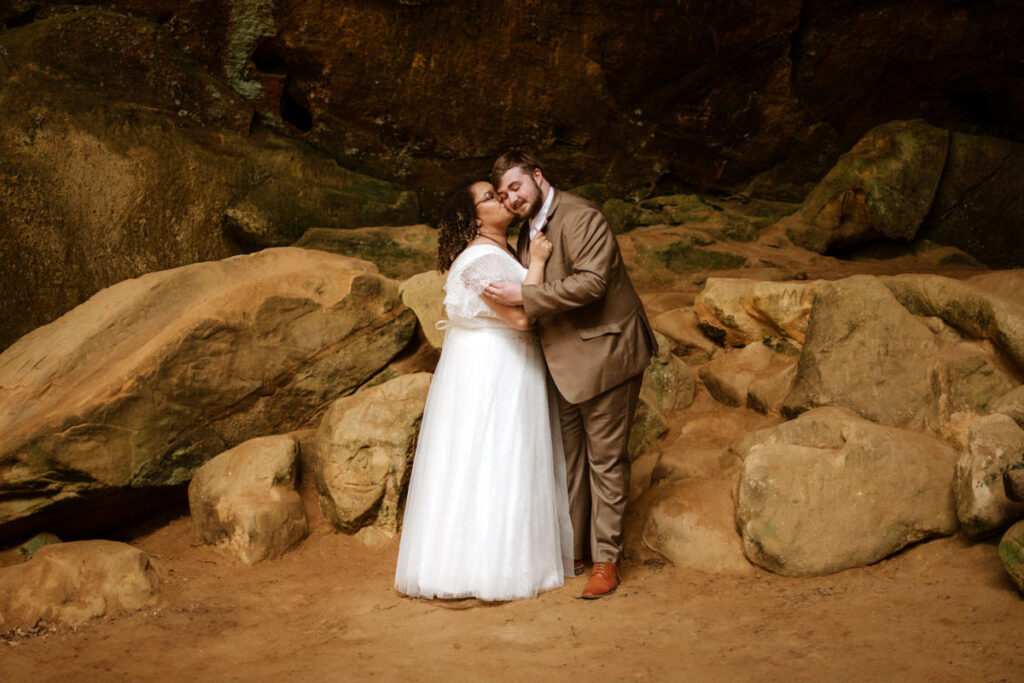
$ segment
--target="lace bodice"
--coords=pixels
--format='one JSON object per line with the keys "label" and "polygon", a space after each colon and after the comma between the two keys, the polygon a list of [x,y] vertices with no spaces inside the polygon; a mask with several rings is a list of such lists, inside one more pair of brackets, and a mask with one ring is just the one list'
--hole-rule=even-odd
{"label": "lace bodice", "polygon": [[488,245],[475,245],[465,249],[453,263],[446,280],[444,304],[448,319],[455,324],[474,326],[483,325],[509,326],[479,296],[490,282],[505,280],[522,282],[526,275],[526,269],[514,259],[512,255],[496,246]]}

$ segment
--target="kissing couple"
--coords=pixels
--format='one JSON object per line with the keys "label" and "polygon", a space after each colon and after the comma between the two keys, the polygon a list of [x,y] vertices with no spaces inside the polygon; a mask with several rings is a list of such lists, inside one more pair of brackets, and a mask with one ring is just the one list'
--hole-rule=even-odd
{"label": "kissing couple", "polygon": [[[538,159],[513,150],[495,160],[490,179],[458,186],[445,198],[438,223],[438,269],[448,272],[445,287],[445,342],[427,397],[413,464],[396,569],[395,588],[403,594],[428,598],[476,598],[490,602],[532,597],[584,572],[587,559],[594,565],[581,597],[591,599],[608,595],[618,587],[630,469],[627,446],[643,373],[657,347],[647,316],[626,271],[615,236],[602,212],[592,202],[551,186]],[[508,244],[508,228],[516,217],[524,218],[514,253]]]}

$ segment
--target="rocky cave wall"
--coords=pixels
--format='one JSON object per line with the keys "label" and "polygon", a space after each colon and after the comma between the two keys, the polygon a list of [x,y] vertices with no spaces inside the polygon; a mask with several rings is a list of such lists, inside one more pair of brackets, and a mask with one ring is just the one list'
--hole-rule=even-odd
{"label": "rocky cave wall", "polygon": [[[1020,139],[1024,109],[1024,47],[1019,40],[1024,24],[1022,2],[907,1],[657,2],[622,0],[604,3],[412,0],[364,0],[317,4],[303,0],[248,0],[184,2],[177,0],[110,0],[81,3],[145,18],[173,37],[176,47],[248,100],[261,122],[308,141],[348,164],[415,188],[444,189],[453,173],[475,171],[498,151],[513,144],[538,150],[569,184],[604,179],[620,183],[651,181],[666,173],[703,187],[739,188],[765,172],[758,188],[798,201],[834,160],[869,128],[892,119],[925,118],[935,125],[970,133]],[[0,16],[10,31],[59,9],[57,2],[14,0]],[[109,42],[132,36],[104,35]]]}
{"label": "rocky cave wall", "polygon": [[[0,245],[0,348],[76,306],[101,288],[144,273],[295,242],[308,227],[359,227],[430,222],[438,195],[458,178],[484,173],[494,155],[510,146],[534,149],[558,185],[600,182],[619,196],[687,188],[741,193],[798,203],[865,131],[890,120],[921,118],[942,129],[1018,143],[1024,138],[1024,2],[805,1],[801,2],[581,2],[390,0],[314,3],[303,0],[105,0],[70,4],[41,0],[0,2]],[[1020,215],[992,202],[985,220],[921,230],[936,240],[965,248],[991,267],[1019,266],[1022,256],[1006,238],[985,253],[979,233],[1018,234]]]}

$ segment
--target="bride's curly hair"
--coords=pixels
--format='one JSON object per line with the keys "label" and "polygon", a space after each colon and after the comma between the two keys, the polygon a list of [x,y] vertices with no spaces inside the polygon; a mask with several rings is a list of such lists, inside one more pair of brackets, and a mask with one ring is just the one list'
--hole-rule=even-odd
{"label": "bride's curly hair", "polygon": [[471,187],[477,180],[460,185],[448,193],[442,203],[438,223],[438,243],[437,266],[440,272],[448,270],[457,256],[478,233],[478,227],[476,223],[476,207]]}

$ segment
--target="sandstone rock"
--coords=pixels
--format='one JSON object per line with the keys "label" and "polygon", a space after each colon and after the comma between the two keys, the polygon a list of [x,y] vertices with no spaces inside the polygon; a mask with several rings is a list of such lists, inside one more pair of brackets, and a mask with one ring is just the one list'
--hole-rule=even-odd
{"label": "sandstone rock", "polygon": [[961,282],[982,293],[999,298],[1011,304],[1022,305],[1020,294],[1021,288],[1024,284],[1024,269],[1019,268],[1012,270],[989,270],[973,276]]}
{"label": "sandstone rock", "polygon": [[652,474],[652,483],[669,482],[688,479],[699,480],[727,480],[734,483],[739,470],[740,461],[736,454],[729,449],[726,442],[735,434],[736,425],[729,417],[705,416],[687,421],[674,441],[663,448]]}
{"label": "sandstone rock", "polygon": [[921,121],[895,121],[872,129],[845,155],[806,198],[800,213],[785,221],[789,238],[797,245],[823,254],[832,246],[847,246],[882,236],[909,241],[913,238],[930,209],[942,172],[947,150],[948,132]]}
{"label": "sandstone rock", "polygon": [[903,307],[877,279],[867,276],[857,276],[837,282],[824,284],[820,287],[808,325],[807,338],[800,357],[793,387],[785,401],[784,410],[791,417],[815,406],[830,405],[849,409],[872,421],[893,426],[922,426],[930,419],[931,391],[931,368],[939,347],[931,331]]}
{"label": "sandstone rock", "polygon": [[999,544],[999,555],[1013,582],[1020,591],[1024,594],[1024,521],[1016,523],[1005,532]]}
{"label": "sandstone rock", "polygon": [[750,242],[756,240],[758,236],[757,225],[767,225],[769,221],[763,220],[759,217],[748,215],[747,211],[734,206],[727,201],[713,202],[695,194],[672,195],[652,197],[643,201],[639,205],[642,213],[638,220],[641,225],[684,225],[694,228],[710,238],[702,246],[710,244],[715,240],[739,242]]}
{"label": "sandstone rock", "polygon": [[321,507],[325,514],[337,528],[347,533],[354,533],[366,526],[375,526],[392,536],[398,531],[400,520],[400,504],[407,486],[421,418],[431,378],[427,372],[398,377],[385,383],[337,400],[325,414],[315,438],[314,468]]}
{"label": "sandstone rock", "polygon": [[737,521],[749,560],[774,572],[789,576],[821,575],[870,564],[930,535],[954,533],[958,527],[952,489],[956,453],[943,442],[929,435],[876,425],[847,411],[822,407],[771,430],[760,444],[752,446],[743,462],[737,506]]}
{"label": "sandstone rock", "polygon": [[[419,220],[418,200],[414,193],[401,190],[387,182],[340,169],[332,159],[286,148],[264,150],[259,159],[260,171],[266,175],[262,183],[250,188],[245,195],[231,204],[225,212],[226,228],[237,241],[251,249],[291,245],[313,224],[335,228],[359,228],[366,225],[399,225]],[[378,232],[362,233],[350,242],[353,253],[346,251],[337,252],[370,260],[361,251],[382,256],[382,250],[393,247],[399,260],[412,254],[403,253],[399,244]],[[335,247],[344,241],[335,239]]]}
{"label": "sandstone rock", "polygon": [[399,291],[403,303],[415,313],[424,336],[429,344],[437,350],[443,346],[444,332],[436,328],[435,323],[446,318],[444,307],[444,286],[447,274],[432,270],[412,276],[400,284]]}
{"label": "sandstone rock", "polygon": [[89,491],[185,483],[207,459],[252,437],[284,432],[309,424],[336,398],[352,391],[385,365],[411,338],[416,318],[398,302],[397,283],[374,274],[372,264],[322,252],[284,248],[152,274],[110,287],[58,320],[27,335],[0,356],[0,458],[9,463],[0,473],[0,523],[21,518]]}
{"label": "sandstone rock", "polygon": [[674,441],[660,449],[658,460],[650,475],[651,486],[642,515],[642,527],[634,531],[642,537],[641,549],[630,541],[631,552],[640,558],[652,551],[680,566],[689,567],[712,573],[740,574],[749,573],[752,568],[742,553],[742,545],[736,530],[733,496],[739,464],[738,458],[728,450],[727,443],[736,433],[736,422],[727,415],[708,414],[695,417],[685,423]]}
{"label": "sandstone rock", "polygon": [[933,275],[902,275],[881,280],[906,308],[917,315],[936,316],[973,338],[988,339],[1020,369],[1024,369],[1024,307],[1019,293],[1024,290],[1024,269],[980,276],[965,282]]}
{"label": "sandstone rock", "polygon": [[655,337],[660,348],[645,371],[639,399],[648,403],[663,413],[687,408],[692,404],[696,390],[695,373],[691,368],[673,355],[670,350],[670,344],[664,336],[655,331]]}
{"label": "sandstone rock", "polygon": [[797,373],[797,361],[793,359],[787,364],[781,364],[771,371],[761,373],[750,382],[747,388],[747,406],[761,413],[778,415],[782,413],[785,399],[791,389]]}
{"label": "sandstone rock", "polygon": [[386,366],[361,386],[360,390],[382,384],[402,375],[424,372],[434,373],[440,358],[440,350],[435,348],[424,338],[417,338],[410,342],[405,349]]}
{"label": "sandstone rock", "polygon": [[939,424],[949,424],[958,416],[990,413],[997,399],[1008,394],[1017,383],[1004,369],[1004,364],[999,362],[998,354],[993,353],[989,345],[976,342],[961,341],[943,348],[933,372],[933,394],[937,400]]}
{"label": "sandstone rock", "polygon": [[755,225],[756,219],[739,212],[709,203],[697,195],[681,195],[654,196],[637,203],[616,198],[607,199],[602,205],[602,211],[608,218],[614,232],[621,234],[642,226],[669,225],[685,225],[693,227],[704,234],[702,246],[706,246],[715,240],[749,242],[757,239],[758,231]]}
{"label": "sandstone rock", "polygon": [[253,104],[195,64],[175,43],[166,16],[157,23],[141,19],[135,6],[126,14],[94,9],[50,13],[0,36],[0,98],[5,103],[0,125],[0,205],[0,259],[6,265],[0,273],[0,349],[41,324],[49,323],[103,288],[145,273],[224,258],[254,249],[292,243],[311,225],[341,227],[418,222],[417,197],[392,184],[350,171],[302,143],[255,128]]}
{"label": "sandstone rock", "polygon": [[670,352],[670,344],[664,335],[654,332],[660,349],[644,373],[638,404],[627,449],[632,461],[667,433],[666,414],[689,407],[693,402],[696,391],[696,383],[694,371]]}
{"label": "sandstone rock", "polygon": [[[642,449],[636,454],[630,451],[630,489],[628,497],[628,503],[631,510],[652,486],[652,474],[660,456],[660,449]],[[628,555],[638,544],[627,541],[625,551]],[[627,525],[634,524],[636,520],[627,521]]]}
{"label": "sandstone rock", "polygon": [[747,262],[746,257],[728,250],[704,248],[689,241],[678,240],[671,243],[662,249],[655,248],[649,250],[650,260],[671,273],[677,274],[698,273],[711,270],[730,270],[744,267]]}
{"label": "sandstone rock", "polygon": [[1006,496],[1010,501],[1017,502],[1024,502],[1024,460],[1012,465],[1004,471],[1002,476],[1004,492]]}
{"label": "sandstone rock", "polygon": [[[902,115],[927,116],[944,107],[966,126],[1011,131],[1022,107],[1012,96],[1018,75],[994,54],[1015,54],[1019,29],[1017,7],[1003,3],[951,4],[923,8],[917,4],[851,5],[840,13],[826,4],[776,3],[767,9],[749,4],[637,4],[618,0],[594,6],[578,18],[578,29],[565,31],[566,7],[545,4],[528,13],[502,2],[442,7],[424,0],[349,5],[220,3],[215,8],[201,3],[111,0],[102,5],[152,19],[199,66],[223,77],[256,108],[254,127],[274,126],[329,150],[348,166],[372,169],[441,191],[456,177],[480,173],[481,163],[514,140],[538,152],[562,187],[600,177],[624,186],[668,176],[706,187],[733,188],[768,168],[774,181],[760,186],[803,199],[806,181],[821,178],[827,163],[867,126]],[[467,28],[456,42],[444,31],[431,30],[441,19]],[[472,98],[500,81],[511,86],[479,103]],[[535,101],[532,117],[509,116],[520,101]],[[520,57],[523,65],[510,75],[502,64]],[[891,64],[906,65],[906,77],[893,79]],[[103,44],[126,42],[104,33]],[[964,102],[965,83],[976,101]],[[565,88],[572,97],[551,97]],[[4,16],[18,12],[5,3]],[[679,32],[693,39],[673,40]]]}
{"label": "sandstone rock", "polygon": [[963,453],[957,463],[954,488],[957,515],[965,533],[973,537],[980,537],[999,530],[1024,517],[1024,504],[1008,500],[1003,486],[1002,475],[1006,468],[1024,459],[1024,431],[1009,417],[999,414],[978,418],[971,426],[967,452]]}
{"label": "sandstone rock", "polygon": [[736,532],[733,517],[732,482],[712,480],[678,482],[658,489],[659,500],[653,503],[647,513],[642,536],[644,544],[679,567],[686,567],[713,574],[750,575],[754,569],[744,556],[741,539]]}
{"label": "sandstone rock", "polygon": [[290,435],[275,435],[249,440],[215,457],[198,469],[189,485],[189,501],[193,542],[215,545],[248,564],[282,555],[308,535],[309,527],[299,494],[295,489],[298,464],[298,444]]}
{"label": "sandstone rock", "polygon": [[394,279],[405,280],[436,267],[437,231],[425,224],[393,227],[371,227],[348,229],[326,228],[309,228],[293,246],[311,249],[317,249],[354,257],[374,263],[382,274]]}
{"label": "sandstone rock", "polygon": [[642,455],[648,452],[655,443],[669,432],[664,415],[648,402],[639,400],[634,416],[627,448],[628,455],[631,462],[635,461]]}
{"label": "sandstone rock", "polygon": [[[822,285],[814,304],[793,387],[784,402],[784,412],[791,416],[817,405],[833,405],[848,408],[869,419],[887,425],[929,429],[957,441],[964,440],[958,429],[971,415],[988,413],[990,404],[1017,384],[1005,368],[1006,362],[988,343],[969,340],[981,336],[978,323],[972,325],[953,298],[945,306],[942,296],[947,278],[906,276],[881,279],[859,276]],[[1000,319],[1011,332],[1016,324],[1012,308],[1001,307],[1002,301],[973,292],[976,300],[989,301],[1005,313]],[[1008,348],[1011,334],[987,333]],[[960,332],[943,324],[944,320],[955,326]],[[923,319],[913,314],[938,316]],[[960,300],[966,308],[969,300]]]}
{"label": "sandstone rock", "polygon": [[40,624],[78,627],[91,619],[139,609],[155,603],[157,582],[156,571],[146,553],[129,545],[110,541],[94,540],[49,545],[38,550],[32,560],[22,564],[0,569],[0,633],[35,628]]}
{"label": "sandstone rock", "polygon": [[644,200],[638,205],[649,213],[647,225],[662,224],[681,224],[701,222],[707,221],[715,212],[714,208],[702,200],[700,196],[692,194],[678,194],[676,195],[656,196]]}
{"label": "sandstone rock", "polygon": [[998,413],[1006,415],[1012,418],[1018,425],[1024,428],[1024,385],[1021,385],[992,401],[989,407],[992,413]]}
{"label": "sandstone rock", "polygon": [[724,351],[700,368],[699,375],[705,386],[714,398],[724,404],[738,407],[747,405],[750,386],[760,379],[766,381],[773,378],[779,381],[777,376],[795,365],[795,358],[778,354],[758,341],[739,350]]}
{"label": "sandstone rock", "polygon": [[667,339],[669,347],[672,353],[692,362],[701,362],[711,358],[714,354],[718,347],[704,335],[699,326],[699,320],[692,308],[674,308],[655,317],[651,320],[651,324],[655,331],[663,335]]}
{"label": "sandstone rock", "polygon": [[617,198],[610,198],[602,203],[601,210],[606,217],[614,233],[619,234],[627,232],[635,228],[640,224],[643,212],[636,204]]}
{"label": "sandstone rock", "polygon": [[809,317],[816,293],[823,284],[821,281],[807,283],[789,282],[769,282],[724,278],[709,278],[694,303],[694,310],[705,333],[726,346],[743,346],[759,340],[780,349],[791,348],[798,349],[805,339]]}
{"label": "sandstone rock", "polygon": [[1020,193],[1020,180],[1024,175],[1024,145],[1010,140],[952,132],[942,176],[931,209],[918,234],[934,242],[958,247],[992,268],[1016,268],[1021,266],[1021,247],[1018,231],[1006,230],[1007,218],[1024,216],[1024,193]]}

